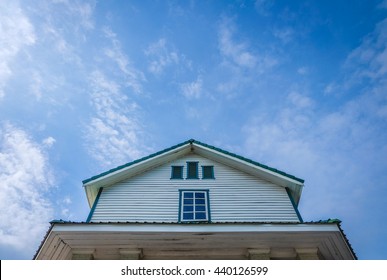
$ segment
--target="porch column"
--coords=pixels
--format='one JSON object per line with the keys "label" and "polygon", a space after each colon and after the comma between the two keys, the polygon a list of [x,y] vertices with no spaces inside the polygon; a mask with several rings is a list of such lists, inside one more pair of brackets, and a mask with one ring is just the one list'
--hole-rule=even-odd
{"label": "porch column", "polygon": [[317,260],[321,259],[320,256],[320,254],[318,248],[297,248],[295,249],[297,253],[298,259],[303,260]]}
{"label": "porch column", "polygon": [[140,249],[120,249],[119,251],[120,255],[120,259],[123,260],[138,260],[142,258],[143,257],[142,250]]}
{"label": "porch column", "polygon": [[248,249],[248,258],[252,260],[270,260],[270,256],[271,250],[270,248],[262,248],[258,249]]}
{"label": "porch column", "polygon": [[92,260],[94,259],[94,255],[95,249],[73,249],[72,252],[72,260]]}

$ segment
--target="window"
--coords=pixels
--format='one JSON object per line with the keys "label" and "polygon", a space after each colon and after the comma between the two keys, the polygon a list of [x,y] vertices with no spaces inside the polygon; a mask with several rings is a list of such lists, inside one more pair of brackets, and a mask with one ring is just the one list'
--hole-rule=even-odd
{"label": "window", "polygon": [[214,167],[212,166],[202,166],[202,179],[215,179],[214,174]]}
{"label": "window", "polygon": [[208,212],[209,207],[208,190],[200,190],[202,191],[197,190],[191,191],[192,190],[186,191],[180,190],[180,214],[179,221],[186,222],[196,222],[209,221],[209,210]]}
{"label": "window", "polygon": [[183,179],[183,166],[172,166],[171,177],[171,179]]}
{"label": "window", "polygon": [[198,172],[198,162],[187,162],[187,179],[199,179]]}

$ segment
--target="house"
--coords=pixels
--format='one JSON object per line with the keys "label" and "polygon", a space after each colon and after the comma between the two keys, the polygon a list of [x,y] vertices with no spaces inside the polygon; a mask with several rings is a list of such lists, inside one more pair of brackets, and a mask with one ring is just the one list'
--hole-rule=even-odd
{"label": "house", "polygon": [[75,222],[54,220],[34,258],[36,259],[227,259],[357,259],[340,226],[340,221],[336,219],[316,222],[304,222],[297,208],[301,196],[304,180],[270,167],[195,140],[189,140],[180,144],[82,181],[90,208],[90,214],[85,222]]}

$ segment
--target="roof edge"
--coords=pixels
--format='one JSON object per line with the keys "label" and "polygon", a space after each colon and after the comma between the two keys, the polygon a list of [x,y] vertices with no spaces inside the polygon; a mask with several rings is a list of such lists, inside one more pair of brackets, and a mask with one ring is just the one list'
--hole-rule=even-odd
{"label": "roof edge", "polygon": [[114,168],[94,176],[89,178],[82,181],[83,185],[84,185],[90,182],[105,176],[109,174],[123,169],[152,158],[157,156],[175,149],[191,143],[195,140],[192,139],[187,141],[186,141],[168,148],[164,149],[160,151],[141,158],[127,163]]}
{"label": "roof edge", "polygon": [[192,142],[205,147],[219,152],[224,154],[238,159],[254,165],[256,166],[270,171],[281,175],[297,181],[302,184],[304,184],[305,180],[297,177],[275,168],[273,168],[250,159],[222,149],[216,147],[211,145],[209,145],[199,141],[191,139]]}
{"label": "roof edge", "polygon": [[82,181],[83,185],[84,185],[110,174],[126,168],[165,153],[183,146],[189,144],[196,144],[207,148],[235,158],[256,166],[278,174],[296,181],[300,183],[300,184],[304,184],[304,180],[280,170],[276,169],[239,155],[227,151],[216,147],[193,139],[188,140],[181,143],[168,148],[164,149],[160,151],[141,158],[117,167],[89,178]]}

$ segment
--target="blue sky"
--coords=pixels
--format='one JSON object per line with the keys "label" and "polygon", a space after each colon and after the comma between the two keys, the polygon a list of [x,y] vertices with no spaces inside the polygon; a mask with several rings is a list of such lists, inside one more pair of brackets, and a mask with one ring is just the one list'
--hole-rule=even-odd
{"label": "blue sky", "polygon": [[82,1],[62,0],[12,1],[0,0],[0,259],[32,259],[52,219],[85,221],[89,210],[81,181],[109,169],[192,138],[244,156],[304,179],[305,185],[299,208],[305,222],[333,218],[341,218],[343,228],[360,259],[387,259],[387,1],[266,1]]}

